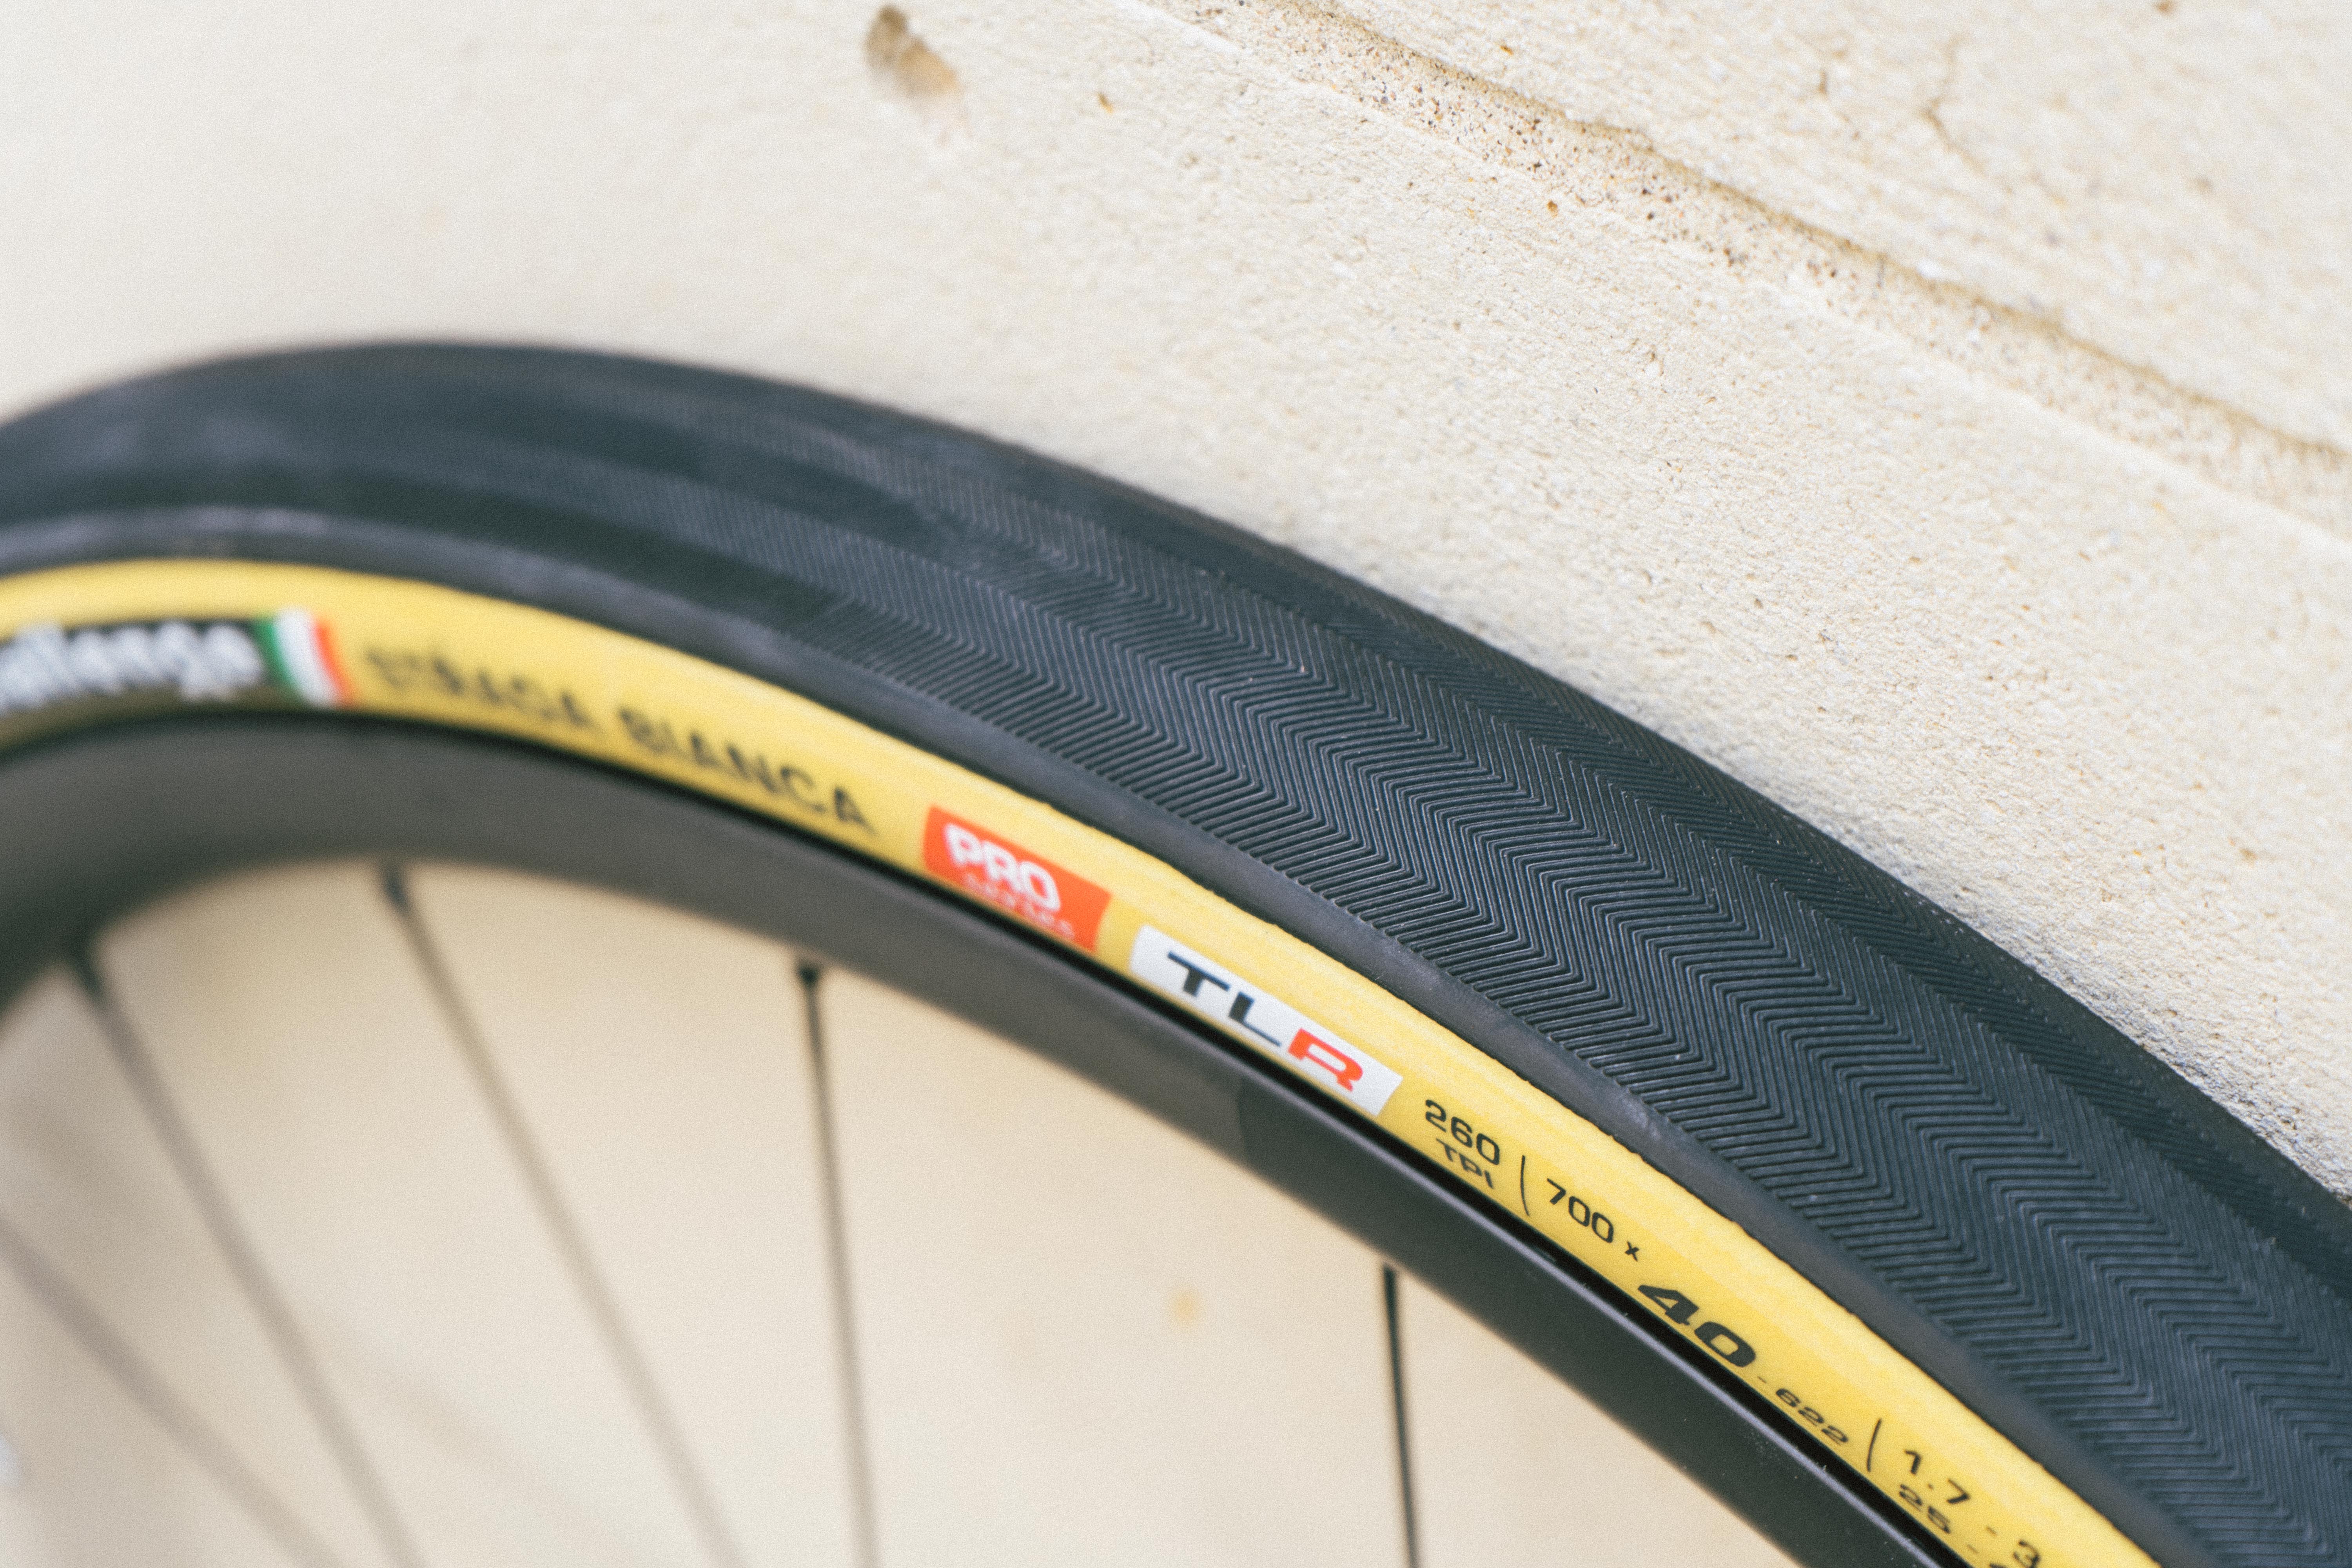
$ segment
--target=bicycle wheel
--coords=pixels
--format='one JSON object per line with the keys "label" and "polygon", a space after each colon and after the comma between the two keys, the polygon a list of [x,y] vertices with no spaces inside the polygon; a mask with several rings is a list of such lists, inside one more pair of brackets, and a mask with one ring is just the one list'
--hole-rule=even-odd
{"label": "bicycle wheel", "polygon": [[[0,433],[0,682],[12,791],[5,932],[16,975],[161,888],[256,860],[353,853],[490,861],[651,896],[830,957],[1063,1059],[1301,1197],[1567,1379],[1801,1560],[2038,1563],[2332,1562],[2352,1538],[2352,1222],[2308,1178],[2026,968],[1763,800],[1574,692],[1354,584],[1179,510],[966,437],[806,393],[629,361],[512,351],[404,348],[289,356],[196,370],[75,401]],[[824,921],[776,910],[777,856],[824,884]],[[657,817],[716,837],[668,855]]]}

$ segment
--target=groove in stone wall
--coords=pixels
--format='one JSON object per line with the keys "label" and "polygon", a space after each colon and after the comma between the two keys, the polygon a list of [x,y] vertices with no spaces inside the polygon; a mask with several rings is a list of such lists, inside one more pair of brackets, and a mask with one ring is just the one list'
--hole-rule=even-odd
{"label": "groove in stone wall", "polygon": [[1738,278],[1810,292],[1822,308],[2031,398],[2044,407],[2189,470],[2210,483],[2340,532],[2352,535],[2352,457],[2332,447],[2285,435],[2242,411],[2069,336],[2045,317],[1998,303],[1807,224],[1659,154],[1638,132],[1571,120],[1559,110],[1433,59],[1349,18],[1294,0],[1149,0],[1156,8],[1272,64],[1297,81],[1329,89],[1491,163],[1534,179],[1558,200],[1640,223],[1657,238],[1704,251]]}

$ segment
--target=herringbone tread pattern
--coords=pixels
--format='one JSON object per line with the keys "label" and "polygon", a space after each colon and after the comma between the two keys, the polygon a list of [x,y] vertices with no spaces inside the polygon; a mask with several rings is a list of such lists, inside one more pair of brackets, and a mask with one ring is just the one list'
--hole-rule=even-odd
{"label": "herringbone tread pattern", "polygon": [[[0,510],[25,521],[139,501],[215,501],[341,513],[511,552],[559,603],[565,571],[604,574],[737,617],[747,632],[714,656],[820,672],[820,685],[882,693],[902,729],[1027,788],[1083,776],[1109,828],[1199,852],[1171,857],[1212,885],[1329,945],[1600,1121],[1800,1265],[2168,1561],[2258,1565],[2352,1563],[2352,1230],[2342,1206],[2095,1016],[1937,909],[1741,785],[1586,698],[1392,602],[1176,509],[970,438],[805,393],[631,363],[509,352],[410,349],[289,357],[187,374],[66,405],[0,434]],[[307,556],[299,519],[223,523],[222,548]]]}

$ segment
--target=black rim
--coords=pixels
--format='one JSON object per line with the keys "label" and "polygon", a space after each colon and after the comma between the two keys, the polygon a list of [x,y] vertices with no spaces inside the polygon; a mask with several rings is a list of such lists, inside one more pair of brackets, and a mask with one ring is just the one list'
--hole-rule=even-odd
{"label": "black rim", "polygon": [[173,889],[261,864],[350,857],[486,863],[609,889],[727,921],[864,973],[1032,1049],[1171,1124],[1302,1201],[1438,1289],[1612,1415],[1800,1561],[1819,1566],[1948,1562],[1903,1518],[1814,1457],[1764,1402],[1641,1317],[1539,1237],[1465,1200],[1370,1127],[1299,1096],[1286,1079],[1148,995],[1078,964],[1061,950],[863,859],[699,798],[524,747],[374,721],[249,718],[121,724],[21,752],[0,763],[0,820],[53,824],[54,833],[0,836],[0,884],[12,891],[0,937],[19,984],[109,920]]}

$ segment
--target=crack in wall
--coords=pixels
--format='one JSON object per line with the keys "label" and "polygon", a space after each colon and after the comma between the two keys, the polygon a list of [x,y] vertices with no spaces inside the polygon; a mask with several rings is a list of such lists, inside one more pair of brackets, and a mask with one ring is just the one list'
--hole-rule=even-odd
{"label": "crack in wall", "polygon": [[1950,99],[1958,76],[1960,50],[1965,41],[1964,37],[1955,37],[1948,41],[1944,49],[1944,73],[1936,91],[1921,108],[1920,113],[1943,145],[1977,174],[1983,176],[1987,172],[1983,163],[1949,128],[1943,118],[1943,107]]}
{"label": "crack in wall", "polygon": [[1559,198],[1638,222],[1656,238],[1699,249],[1741,279],[1803,288],[1828,311],[1907,342],[1927,353],[2236,493],[2352,537],[2352,454],[2281,432],[2251,415],[2069,335],[2049,317],[2003,304],[1821,229],[1662,155],[1638,132],[1570,119],[1563,111],[1429,58],[1352,19],[1298,0],[1142,0],[1155,9],[1270,63],[1297,81],[1331,90],[1491,163],[1533,178]]}

